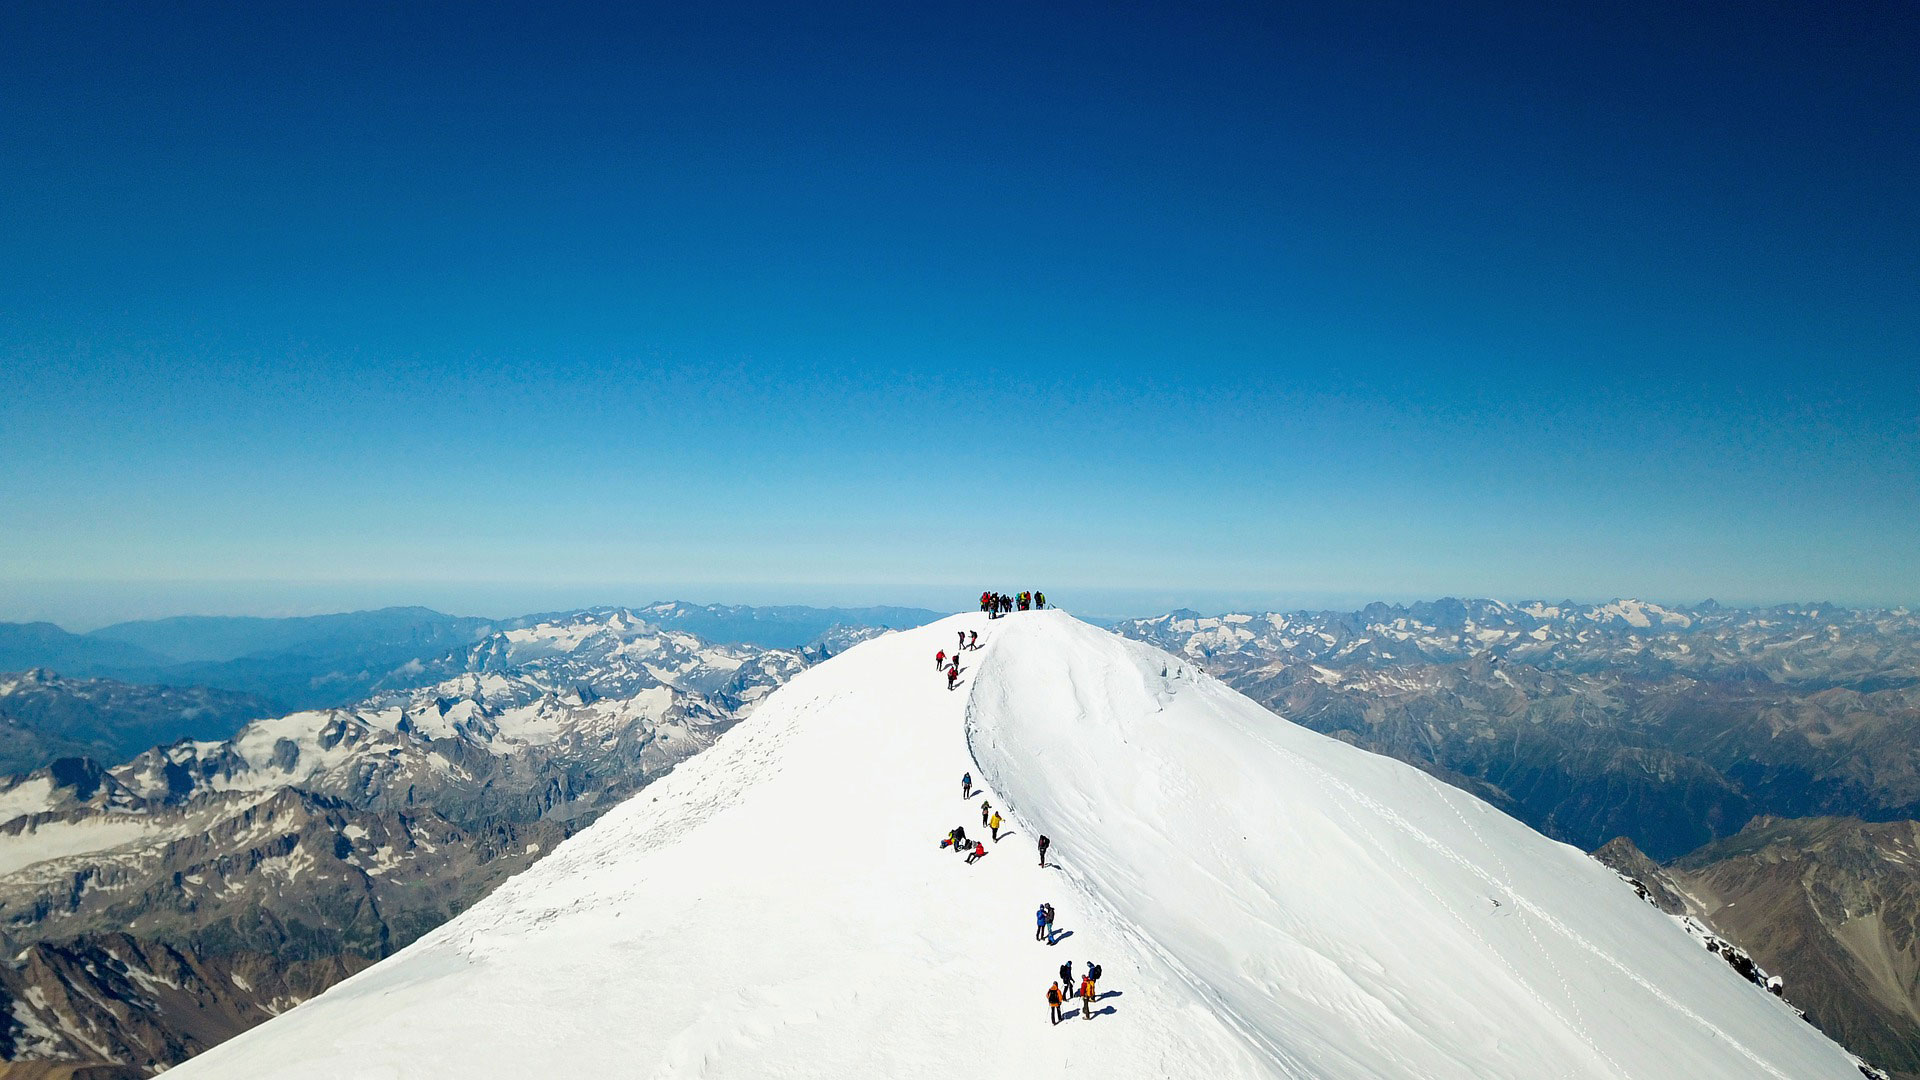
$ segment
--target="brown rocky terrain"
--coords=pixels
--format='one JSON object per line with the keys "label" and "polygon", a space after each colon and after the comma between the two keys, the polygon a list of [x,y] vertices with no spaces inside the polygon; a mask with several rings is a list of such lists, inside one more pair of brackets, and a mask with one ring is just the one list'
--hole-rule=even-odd
{"label": "brown rocky terrain", "polygon": [[1762,817],[1736,834],[1661,867],[1620,840],[1595,853],[1617,870],[1646,884],[1667,910],[1692,915],[1751,954],[1762,967],[1784,979],[1786,996],[1812,1021],[1856,1053],[1904,1080],[1920,1079],[1920,821],[1870,823],[1850,818],[1779,819]]}

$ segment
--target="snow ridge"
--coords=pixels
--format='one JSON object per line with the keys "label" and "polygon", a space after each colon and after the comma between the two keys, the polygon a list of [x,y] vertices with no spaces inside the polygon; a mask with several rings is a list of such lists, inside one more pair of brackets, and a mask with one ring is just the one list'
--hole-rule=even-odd
{"label": "snow ridge", "polygon": [[[1475,1080],[1858,1077],[1850,1057],[1769,994],[1740,980],[1601,865],[1413,769],[1285,723],[1181,659],[1047,611],[991,620],[972,614],[870,641],[796,677],[718,741],[415,946],[179,1068],[181,1077],[456,1077],[546,1074],[723,1077],[1050,1076]],[[1106,968],[1094,1017],[1049,1025],[1042,992],[1064,959]],[[937,845],[955,823],[974,829],[985,796],[1012,830],[970,866]],[[951,693],[929,661],[962,630],[979,630],[984,648],[962,653],[963,690]],[[1062,936],[1052,948],[1032,938],[1032,909],[1045,899],[1058,906]],[[1041,869],[1032,844],[1045,832],[1059,866]],[[957,780],[969,768],[985,791],[960,802]]]}

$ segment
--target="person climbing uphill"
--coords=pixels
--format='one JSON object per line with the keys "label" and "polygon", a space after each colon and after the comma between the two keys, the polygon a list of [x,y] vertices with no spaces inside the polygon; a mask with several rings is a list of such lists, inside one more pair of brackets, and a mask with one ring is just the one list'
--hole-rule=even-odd
{"label": "person climbing uphill", "polygon": [[946,667],[947,655],[944,649],[936,651],[936,670]]}
{"label": "person climbing uphill", "polygon": [[1039,865],[1044,869],[1047,865],[1047,854],[1050,844],[1050,840],[1046,835],[1042,835],[1038,838],[1039,860]]}
{"label": "person climbing uphill", "polygon": [[960,669],[957,660],[947,669],[948,690],[952,691],[956,686],[960,673]]}
{"label": "person climbing uphill", "polygon": [[983,842],[976,841],[972,852],[967,856],[965,861],[970,864],[983,857],[987,852]]}
{"label": "person climbing uphill", "polygon": [[1052,984],[1047,994],[1047,999],[1050,1007],[1051,1023],[1056,1026],[1062,1019],[1061,1007],[1063,1002],[1061,984],[1057,982]]}
{"label": "person climbing uphill", "polygon": [[997,812],[992,815],[989,825],[992,831],[992,837],[996,843],[1000,839],[999,835],[999,831],[1002,825],[1002,818]]}

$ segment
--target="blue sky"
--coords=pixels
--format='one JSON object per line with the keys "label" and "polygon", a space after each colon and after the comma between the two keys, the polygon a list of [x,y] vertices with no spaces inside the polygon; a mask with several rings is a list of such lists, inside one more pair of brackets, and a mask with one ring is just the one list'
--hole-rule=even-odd
{"label": "blue sky", "polygon": [[938,600],[1017,581],[1105,599],[1104,607],[1479,595],[1920,603],[1920,95],[1910,74],[1920,32],[1904,3],[1845,5],[1250,5],[1241,7],[1012,5],[345,6],[16,5],[0,24],[0,618],[51,617],[74,625],[165,610],[297,610],[415,601],[490,613],[595,599]]}

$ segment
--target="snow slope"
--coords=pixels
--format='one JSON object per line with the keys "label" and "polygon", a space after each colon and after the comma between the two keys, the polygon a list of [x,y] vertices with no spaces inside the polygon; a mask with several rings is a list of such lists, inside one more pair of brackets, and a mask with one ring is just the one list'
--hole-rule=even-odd
{"label": "snow slope", "polygon": [[[800,675],[718,742],[413,947],[175,1070],[190,1077],[980,1077],[1649,1078],[1858,1079],[1849,1055],[1695,944],[1601,865],[1413,769],[1292,726],[1169,655],[1046,611],[991,622],[971,614],[875,640]],[[957,778],[970,767],[1014,831],[972,867],[937,846],[954,824],[980,836],[977,802],[960,801]],[[1098,1014],[1050,1027],[1042,995],[1066,958],[1104,964]],[[962,627],[982,632],[959,691],[949,693],[931,658]],[[1050,948],[1032,938],[1032,909],[1051,899],[1069,936]],[[1041,830],[1053,837],[1061,868],[1040,869],[1032,845]]]}

